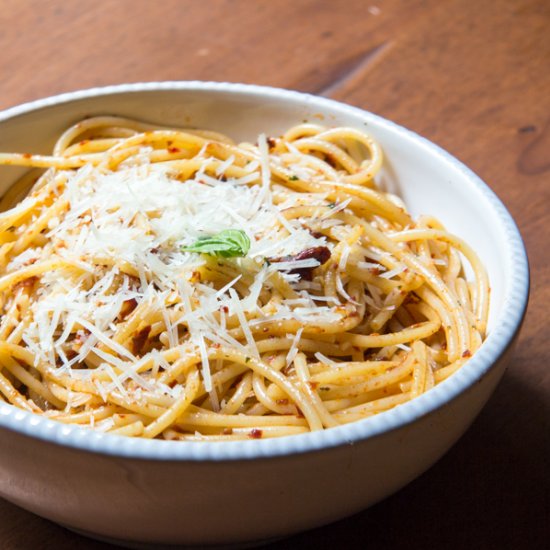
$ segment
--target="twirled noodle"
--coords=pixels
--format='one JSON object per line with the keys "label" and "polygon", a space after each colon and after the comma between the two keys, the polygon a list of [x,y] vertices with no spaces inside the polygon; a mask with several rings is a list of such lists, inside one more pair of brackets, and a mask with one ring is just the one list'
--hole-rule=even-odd
{"label": "twirled noodle", "polygon": [[[274,138],[260,135],[256,144],[236,144],[228,137],[212,131],[162,128],[118,117],[96,117],[79,122],[61,135],[51,155],[0,154],[0,164],[35,168],[5,194],[0,215],[0,393],[8,403],[47,417],[120,435],[177,440],[227,440],[282,436],[329,428],[376,414],[423,394],[462,366],[481,344],[487,327],[489,289],[485,271],[472,249],[433,218],[424,215],[415,222],[397,197],[380,190],[374,181],[384,157],[379,145],[369,136],[354,129],[301,124]],[[469,262],[472,281],[465,278],[462,261]],[[214,248],[200,250],[209,241]]]}

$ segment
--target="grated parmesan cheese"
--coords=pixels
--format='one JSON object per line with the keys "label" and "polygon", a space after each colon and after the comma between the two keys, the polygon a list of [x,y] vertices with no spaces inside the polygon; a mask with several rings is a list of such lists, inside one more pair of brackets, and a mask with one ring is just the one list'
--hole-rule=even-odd
{"label": "grated parmesan cheese", "polygon": [[[290,348],[286,357],[286,367],[288,368],[293,362],[297,355],[299,350],[298,346],[304,328],[299,328],[294,337]],[[289,335],[286,336],[289,337]]]}

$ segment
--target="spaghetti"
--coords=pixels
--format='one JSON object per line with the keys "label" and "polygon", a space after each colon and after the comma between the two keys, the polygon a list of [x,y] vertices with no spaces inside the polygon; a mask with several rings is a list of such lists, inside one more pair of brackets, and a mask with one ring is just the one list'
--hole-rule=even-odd
{"label": "spaghetti", "polygon": [[[354,129],[300,124],[276,139],[260,135],[256,144],[235,144],[229,137],[210,131],[161,128],[117,117],[95,117],[80,122],[61,135],[51,155],[0,154],[0,164],[34,167],[2,199],[0,221],[0,392],[9,403],[50,418],[120,435],[177,440],[227,440],[281,436],[328,428],[377,414],[421,395],[459,369],[481,344],[486,330],[489,288],[485,271],[471,248],[429,215],[412,220],[399,198],[378,188],[374,180],[382,165],[382,150],[371,137]],[[471,281],[464,274],[463,259],[470,265]]]}

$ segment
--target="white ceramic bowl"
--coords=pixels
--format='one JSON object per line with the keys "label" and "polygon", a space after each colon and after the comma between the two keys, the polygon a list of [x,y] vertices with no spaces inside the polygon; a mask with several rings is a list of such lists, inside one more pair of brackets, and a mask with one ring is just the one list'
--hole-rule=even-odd
{"label": "white ceramic bowl", "polygon": [[[247,543],[291,534],[353,514],[396,491],[431,466],[461,436],[484,405],[502,375],[523,317],[528,297],[528,265],[522,241],[515,224],[501,202],[477,176],[449,154],[414,133],[370,113],[326,99],[284,90],[236,84],[189,82],[166,82],[116,86],[66,94],[22,105],[0,113],[0,151],[48,152],[60,131],[86,115],[117,114],[167,125],[204,127],[222,131],[238,139],[254,140],[259,133],[275,134],[305,119],[332,125],[348,125],[370,132],[386,150],[385,183],[398,191],[414,214],[433,213],[451,230],[472,244],[488,269],[492,290],[489,336],[475,356],[455,375],[419,398],[373,418],[325,431],[277,439],[218,443],[150,441],[111,436],[57,423],[0,403],[0,495],[23,508],[94,537],[130,543],[205,545]],[[18,168],[0,168],[1,195],[22,172]]]}

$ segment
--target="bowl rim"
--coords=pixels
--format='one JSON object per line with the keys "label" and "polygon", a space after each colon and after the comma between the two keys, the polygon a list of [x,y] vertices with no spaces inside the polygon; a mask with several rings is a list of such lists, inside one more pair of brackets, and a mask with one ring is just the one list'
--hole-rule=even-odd
{"label": "bowl rim", "polygon": [[515,268],[500,316],[501,320],[489,334],[481,347],[460,370],[425,394],[394,408],[369,418],[326,430],[273,439],[218,442],[182,442],[129,438],[97,432],[75,425],[64,424],[20,409],[0,400],[0,427],[27,436],[57,445],[96,454],[131,458],[141,460],[209,462],[262,459],[307,453],[356,443],[405,426],[435,411],[472,386],[487,374],[512,343],[524,319],[529,293],[529,268],[526,250],[516,223],[498,196],[470,169],[445,150],[427,139],[404,127],[363,109],[330,99],[296,91],[250,84],[196,81],[164,81],[160,82],[143,82],[97,87],[60,94],[29,102],[0,111],[0,123],[18,116],[52,106],[89,98],[137,92],[174,91],[203,91],[239,95],[244,94],[265,98],[282,99],[356,117],[391,131],[400,137],[417,142],[428,153],[451,165],[473,184],[493,208],[506,236],[508,259]]}

